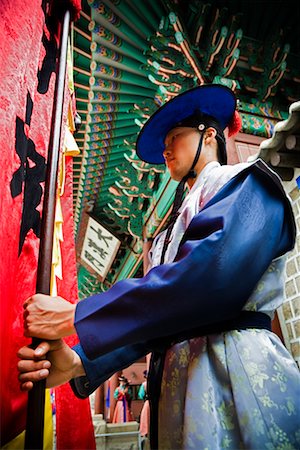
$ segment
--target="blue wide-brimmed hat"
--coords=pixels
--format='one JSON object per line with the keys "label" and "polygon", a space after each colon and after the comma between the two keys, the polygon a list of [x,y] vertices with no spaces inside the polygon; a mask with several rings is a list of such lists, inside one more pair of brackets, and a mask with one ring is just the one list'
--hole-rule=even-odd
{"label": "blue wide-brimmed hat", "polygon": [[186,126],[184,121],[187,121],[189,117],[202,116],[212,118],[219,128],[223,130],[228,126],[234,115],[236,108],[236,98],[232,90],[222,85],[210,84],[196,87],[184,92],[169,101],[157,110],[148,120],[144,125],[140,132],[137,140],[136,149],[137,154],[141,160],[151,164],[160,164],[164,163],[163,152],[165,147],[164,142],[167,133],[173,128],[177,126]]}

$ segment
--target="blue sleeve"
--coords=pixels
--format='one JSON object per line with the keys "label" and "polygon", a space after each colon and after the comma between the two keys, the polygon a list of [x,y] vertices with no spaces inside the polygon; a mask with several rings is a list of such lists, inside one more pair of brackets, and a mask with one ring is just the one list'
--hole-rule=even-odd
{"label": "blue sleeve", "polygon": [[99,386],[116,372],[125,368],[150,352],[150,348],[143,343],[133,345],[119,348],[111,352],[92,360],[87,357],[80,344],[73,347],[73,348],[80,357],[87,376],[84,376],[72,379],[70,383],[73,390],[77,397],[81,398],[85,398],[89,395]]}
{"label": "blue sleeve", "polygon": [[192,220],[184,236],[174,262],[153,268],[145,277],[138,279],[129,279],[118,282],[108,291],[91,297],[79,302],[76,309],[75,324],[81,345],[88,358],[94,358],[137,343],[178,333],[184,330],[205,326],[224,320],[234,318],[243,307],[257,283],[273,259],[292,249],[294,244],[294,224],[288,200],[273,181],[257,167],[242,172],[223,187],[213,199]]}

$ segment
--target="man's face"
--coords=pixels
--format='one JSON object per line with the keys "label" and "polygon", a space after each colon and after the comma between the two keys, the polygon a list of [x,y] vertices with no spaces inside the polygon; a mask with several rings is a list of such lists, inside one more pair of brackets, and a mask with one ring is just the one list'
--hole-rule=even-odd
{"label": "man's face", "polygon": [[170,130],[165,139],[165,149],[163,153],[167,167],[170,173],[171,178],[179,182],[189,171],[193,163],[200,139],[200,132],[196,129],[185,127],[178,127]]}

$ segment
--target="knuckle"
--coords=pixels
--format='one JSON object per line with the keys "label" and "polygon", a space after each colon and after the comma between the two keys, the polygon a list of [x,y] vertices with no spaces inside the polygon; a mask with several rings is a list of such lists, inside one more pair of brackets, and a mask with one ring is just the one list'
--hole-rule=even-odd
{"label": "knuckle", "polygon": [[23,383],[27,381],[27,376],[29,376],[25,373],[26,374],[22,373],[18,376],[19,381]]}
{"label": "knuckle", "polygon": [[28,363],[26,361],[22,360],[18,362],[17,367],[20,372],[22,372],[22,373],[27,371],[28,369]]}
{"label": "knuckle", "polygon": [[17,352],[17,356],[20,358],[22,358],[24,353],[24,347],[20,348]]}

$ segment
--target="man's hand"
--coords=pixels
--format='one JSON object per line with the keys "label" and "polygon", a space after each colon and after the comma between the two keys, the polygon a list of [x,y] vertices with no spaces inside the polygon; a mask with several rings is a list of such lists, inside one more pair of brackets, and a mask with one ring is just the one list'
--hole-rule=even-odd
{"label": "man's hand", "polygon": [[33,388],[33,383],[46,378],[46,387],[48,388],[57,386],[66,383],[72,378],[85,375],[85,372],[78,354],[69,347],[62,339],[46,342],[41,342],[35,350],[27,346],[23,347],[19,350],[17,355],[21,359],[18,363],[19,379],[22,391],[28,391]]}
{"label": "man's hand", "polygon": [[74,322],[74,318],[76,305],[69,302],[60,297],[53,297],[42,294],[36,294],[27,299],[24,304],[24,335],[28,337],[39,337],[39,338],[55,340],[75,333]]}

